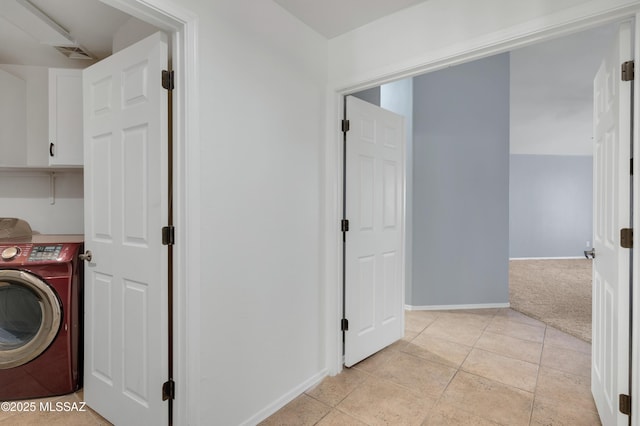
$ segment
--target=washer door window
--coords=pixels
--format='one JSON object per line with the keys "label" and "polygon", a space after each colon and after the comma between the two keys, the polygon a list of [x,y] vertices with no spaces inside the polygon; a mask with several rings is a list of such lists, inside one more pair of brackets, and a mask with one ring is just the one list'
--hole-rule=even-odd
{"label": "washer door window", "polygon": [[13,368],[24,364],[34,359],[46,350],[55,338],[60,327],[62,316],[61,305],[56,295],[49,285],[34,275],[24,271],[14,270],[0,270],[0,369]]}

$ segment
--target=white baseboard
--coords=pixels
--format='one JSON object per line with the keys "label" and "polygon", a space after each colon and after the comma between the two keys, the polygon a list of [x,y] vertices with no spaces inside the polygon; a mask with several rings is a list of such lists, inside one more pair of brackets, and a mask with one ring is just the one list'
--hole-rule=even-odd
{"label": "white baseboard", "polygon": [[270,416],[286,405],[294,399],[320,382],[327,376],[327,370],[325,369],[319,372],[294,388],[263,409],[241,424],[244,426],[251,426],[256,425]]}
{"label": "white baseboard", "polygon": [[561,260],[582,259],[587,259],[583,256],[576,256],[574,257],[529,257],[513,258],[508,259],[510,260]]}
{"label": "white baseboard", "polygon": [[431,305],[421,306],[405,305],[405,309],[410,311],[427,310],[458,310],[481,309],[504,308],[509,308],[511,304],[507,303],[492,303],[490,304],[477,304],[455,305]]}

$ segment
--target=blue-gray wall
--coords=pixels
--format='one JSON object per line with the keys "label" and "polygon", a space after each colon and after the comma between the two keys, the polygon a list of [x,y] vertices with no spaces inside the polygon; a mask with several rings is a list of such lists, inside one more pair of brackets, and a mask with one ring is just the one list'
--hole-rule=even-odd
{"label": "blue-gray wall", "polygon": [[362,100],[377,106],[381,106],[381,88],[382,87],[378,86],[373,88],[368,89],[352,94],[354,96]]}
{"label": "blue-gray wall", "polygon": [[540,155],[511,155],[510,194],[510,258],[535,257],[569,257],[582,256],[588,241],[592,243],[592,156]]}
{"label": "blue-gray wall", "polygon": [[495,56],[420,76],[414,79],[413,236],[413,279],[410,305],[417,306],[481,304],[508,304],[509,205],[509,54]]}

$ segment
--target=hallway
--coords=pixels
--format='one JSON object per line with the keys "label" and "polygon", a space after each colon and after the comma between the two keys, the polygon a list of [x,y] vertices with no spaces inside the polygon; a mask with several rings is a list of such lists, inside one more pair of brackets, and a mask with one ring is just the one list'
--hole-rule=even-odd
{"label": "hallway", "polygon": [[600,425],[590,390],[590,344],[510,309],[488,309],[457,311],[406,311],[405,338],[335,377],[330,377],[294,400],[260,425],[475,425],[536,425]]}

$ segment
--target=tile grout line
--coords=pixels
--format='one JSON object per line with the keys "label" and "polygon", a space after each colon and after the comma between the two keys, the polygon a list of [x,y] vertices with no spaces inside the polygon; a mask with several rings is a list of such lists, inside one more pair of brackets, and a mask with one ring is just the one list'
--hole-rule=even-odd
{"label": "tile grout line", "polygon": [[[429,411],[422,420],[420,424],[423,424],[434,415],[434,409],[438,404],[449,386],[458,373],[461,365],[461,364],[455,367],[455,372],[448,381],[446,385],[440,393],[437,398],[432,398],[429,396],[419,395],[412,390],[406,387],[378,376],[375,377],[401,387],[410,391],[410,392],[423,399],[429,398],[435,400],[434,404],[430,407]],[[398,351],[406,355],[429,362],[450,368],[454,368],[450,365],[449,365],[435,361],[431,361],[410,353],[399,350]],[[407,343],[409,344],[423,333],[441,317],[441,315],[437,315],[435,319],[430,322],[412,339]]]}
{"label": "tile grout line", "polygon": [[[426,415],[422,420],[421,425],[431,418],[434,414],[434,410],[438,405],[447,389],[451,383],[458,373],[461,364],[456,367],[456,370],[447,383],[440,394],[435,400],[435,402]],[[439,314],[423,331],[425,330],[434,323],[435,323],[438,318],[440,318]],[[416,339],[421,333],[419,333],[412,341]],[[439,363],[435,362],[440,365],[444,365],[443,363]],[[446,366],[452,368],[450,365]]]}
{"label": "tile grout line", "polygon": [[[370,423],[338,407],[346,399],[355,392],[362,391],[364,386],[374,380],[386,383],[407,391],[415,397],[432,403],[422,419],[421,424],[427,423],[438,416],[436,408],[445,402],[445,393],[450,390],[453,382],[460,377],[460,372],[499,383],[499,384],[526,392],[532,395],[527,418],[523,418],[523,424],[532,425],[534,409],[539,398],[539,388],[544,350],[548,347],[556,347],[579,353],[583,351],[561,345],[561,341],[557,340],[557,346],[546,340],[551,337],[549,326],[543,323],[536,327],[542,329],[542,340],[540,344],[540,351],[537,357],[531,357],[529,350],[524,356],[532,361],[519,359],[516,352],[513,356],[499,352],[499,347],[489,345],[494,349],[484,349],[478,346],[483,337],[489,332],[516,340],[507,343],[517,345],[517,340],[538,343],[532,340],[521,339],[518,334],[505,334],[487,330],[497,320],[512,322],[533,327],[534,325],[511,315],[497,309],[492,313],[483,314],[485,323],[479,328],[480,332],[471,346],[463,345],[470,349],[461,361],[455,365],[422,357],[408,351],[415,340],[423,336],[429,337],[427,331],[438,319],[442,319],[444,315],[439,315],[430,321],[416,334],[404,341],[404,344],[396,345],[392,348],[387,348],[387,355],[382,357],[382,362],[371,364],[370,370],[361,369],[355,366],[351,367],[358,372],[362,381],[356,381],[356,385],[348,391],[333,405],[305,392],[307,396],[327,407],[329,411],[313,424],[319,424],[334,411],[354,418],[363,423],[370,426]],[[463,367],[475,349],[497,355],[536,366],[535,385],[532,392],[507,383],[485,377],[481,374],[466,371]],[[426,394],[409,386],[398,383],[394,380],[381,376],[385,368],[405,356],[410,357],[449,368],[452,373],[440,392]],[[460,412],[469,415],[490,421],[496,424],[503,424],[487,417],[460,408]],[[558,372],[572,376],[582,376],[559,368]],[[430,336],[440,340],[449,341],[444,337]],[[524,335],[530,335],[524,330]],[[1,419],[0,424],[5,421]]]}
{"label": "tile grout line", "polygon": [[542,363],[542,358],[546,342],[547,329],[547,325],[545,324],[542,346],[539,357],[536,377],[536,381],[534,389],[533,398],[530,412],[529,421],[529,426],[533,420],[533,414],[538,394],[538,385],[540,374],[541,367]]}
{"label": "tile grout line", "polygon": [[[444,396],[444,395],[451,384],[461,371],[467,374],[474,374],[466,371],[461,368],[475,347],[479,339],[478,337],[471,348],[463,360],[457,365],[456,370],[436,401],[433,407],[437,406]],[[431,409],[424,420],[423,418],[423,423],[434,414]],[[459,409],[466,413],[473,415],[475,413],[471,413],[461,408]],[[489,322],[482,331],[482,335],[483,334],[491,321]],[[496,314],[494,314],[491,320],[495,319]],[[489,419],[484,420],[493,421],[494,420]],[[478,377],[483,377],[481,376],[475,375]]]}

